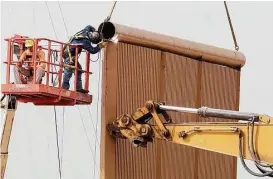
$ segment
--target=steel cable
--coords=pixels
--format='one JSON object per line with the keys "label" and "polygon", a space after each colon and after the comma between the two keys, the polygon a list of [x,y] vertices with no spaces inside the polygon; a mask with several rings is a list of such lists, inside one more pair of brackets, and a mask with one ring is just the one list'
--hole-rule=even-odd
{"label": "steel cable", "polygon": [[[91,143],[88,136],[85,124],[84,124],[82,115],[80,110],[78,106],[77,107],[77,108],[79,112],[81,120],[84,130],[86,136],[89,146],[89,148],[93,157],[94,161],[95,161],[95,159],[94,153],[93,152],[91,148]],[[95,162],[94,163],[95,166],[98,170],[98,166],[96,164],[96,162]]]}
{"label": "steel cable", "polygon": [[55,27],[53,23],[52,17],[47,3],[45,0],[45,3],[47,7],[48,12],[50,19],[51,24],[53,28],[54,33],[57,40],[58,40],[58,39]]}
{"label": "steel cable", "polygon": [[239,46],[238,46],[235,34],[231,20],[231,19],[228,8],[225,0],[224,3],[226,11],[227,16],[229,23],[230,28],[232,35],[235,47],[235,50],[239,51],[237,50],[239,50]]}
{"label": "steel cable", "polygon": [[58,132],[57,118],[56,115],[56,108],[54,104],[54,109],[55,123],[56,138],[57,151],[58,159],[59,173],[59,175],[60,179],[61,179],[61,175],[62,177],[61,172],[61,163],[59,151],[60,150],[59,147]]}

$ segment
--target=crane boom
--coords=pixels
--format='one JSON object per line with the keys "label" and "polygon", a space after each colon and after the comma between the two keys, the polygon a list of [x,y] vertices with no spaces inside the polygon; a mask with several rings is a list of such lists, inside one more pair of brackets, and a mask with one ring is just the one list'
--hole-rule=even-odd
{"label": "crane boom", "polygon": [[[134,114],[125,114],[120,116],[110,124],[108,124],[108,130],[110,134],[116,138],[128,139],[136,147],[147,147],[148,142],[152,142],[156,139],[164,140],[173,143],[180,144],[238,157],[239,157],[243,163],[245,158],[253,161],[263,174],[258,174],[249,170],[249,168],[245,168],[252,174],[258,176],[273,176],[273,171],[266,171],[260,166],[272,168],[273,160],[273,143],[271,142],[271,136],[273,136],[273,118],[266,115],[251,113],[202,107],[198,109],[172,106],[167,106],[162,103],[158,103],[151,101],[147,101],[145,107],[138,109]],[[211,117],[224,118],[236,120],[235,122],[203,122],[181,123],[172,123],[172,120],[166,111],[171,111],[193,113],[203,117]],[[149,123],[152,118],[156,122],[153,124]],[[164,122],[162,120],[159,116],[163,116]]]}

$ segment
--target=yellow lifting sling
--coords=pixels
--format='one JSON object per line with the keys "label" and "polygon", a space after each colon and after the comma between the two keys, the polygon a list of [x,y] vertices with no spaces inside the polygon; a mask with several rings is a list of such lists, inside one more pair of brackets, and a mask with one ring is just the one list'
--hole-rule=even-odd
{"label": "yellow lifting sling", "polygon": [[72,55],[71,54],[69,48],[70,43],[71,45],[72,40],[77,39],[77,40],[80,39],[90,39],[86,36],[84,36],[81,34],[85,31],[83,30],[80,31],[76,33],[76,34],[69,39],[68,43],[64,46],[63,57],[63,58],[67,58],[67,54],[69,55],[70,63],[73,63]]}

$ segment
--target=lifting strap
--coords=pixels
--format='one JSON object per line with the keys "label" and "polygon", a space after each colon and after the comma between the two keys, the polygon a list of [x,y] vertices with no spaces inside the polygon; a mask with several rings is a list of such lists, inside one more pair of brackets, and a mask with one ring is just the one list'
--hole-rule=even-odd
{"label": "lifting strap", "polygon": [[84,36],[82,35],[84,31],[85,30],[82,30],[78,32],[70,38],[67,44],[68,45],[65,45],[64,49],[66,50],[69,56],[70,63],[74,63],[73,62],[72,56],[70,52],[69,46],[74,39],[78,40],[81,39],[89,39],[88,36]]}

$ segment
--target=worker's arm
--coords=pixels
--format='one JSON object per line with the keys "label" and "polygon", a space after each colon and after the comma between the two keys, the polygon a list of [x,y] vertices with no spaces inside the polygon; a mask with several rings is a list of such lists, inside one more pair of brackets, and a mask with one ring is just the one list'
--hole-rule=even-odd
{"label": "worker's arm", "polygon": [[96,30],[93,26],[89,25],[87,25],[83,30],[85,31],[92,32],[96,31]]}
{"label": "worker's arm", "polygon": [[39,60],[41,63],[38,63],[40,64],[36,67],[40,67],[44,69],[46,68],[46,63],[42,63],[44,62],[46,62],[45,59],[45,52],[41,50],[39,50],[38,53]]}
{"label": "worker's arm", "polygon": [[83,41],[83,48],[89,52],[89,53],[94,54],[98,53],[101,49],[101,47],[97,45],[96,47],[93,47],[90,42],[89,40],[85,39]]}
{"label": "worker's arm", "polygon": [[23,62],[26,60],[27,52],[28,51],[24,51],[20,57],[17,64],[16,65],[16,66],[21,67]]}

